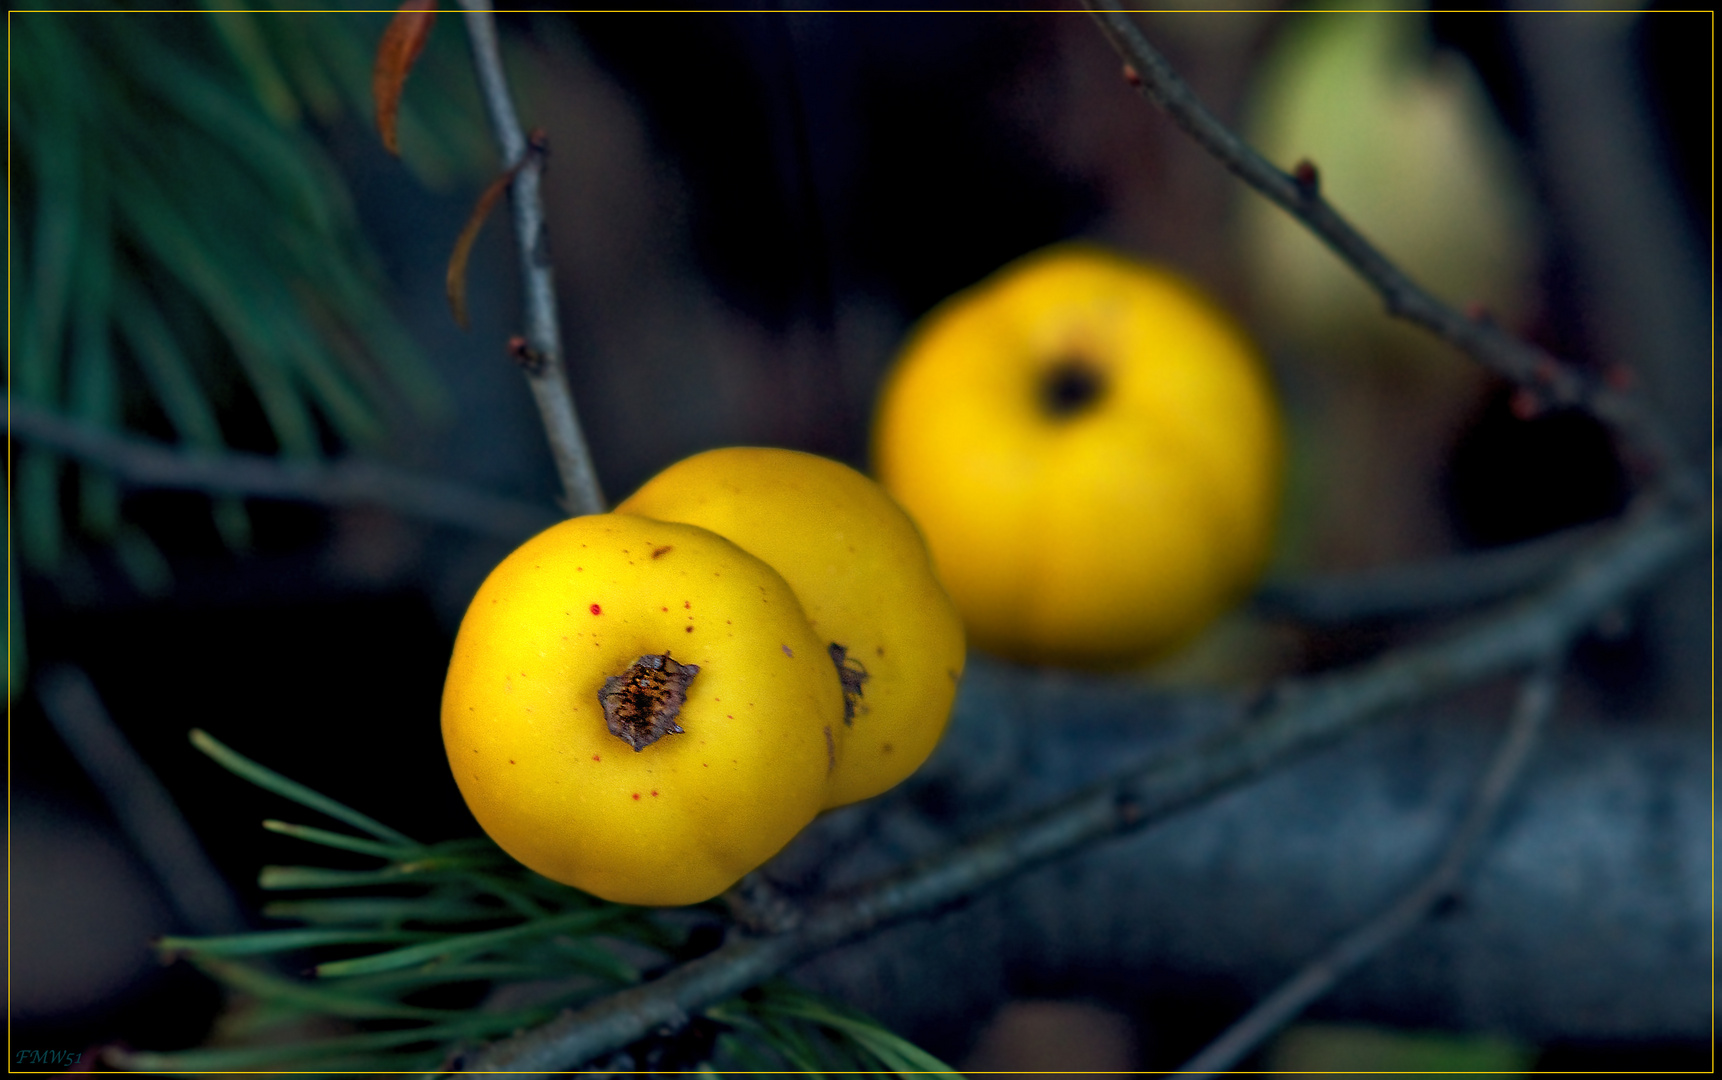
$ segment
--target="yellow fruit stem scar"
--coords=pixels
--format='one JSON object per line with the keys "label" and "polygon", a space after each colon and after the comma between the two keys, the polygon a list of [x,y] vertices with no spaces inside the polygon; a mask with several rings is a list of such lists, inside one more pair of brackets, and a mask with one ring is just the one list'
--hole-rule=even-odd
{"label": "yellow fruit stem scar", "polygon": [[1105,394],[1107,383],[1104,373],[1089,361],[1079,356],[1070,356],[1058,360],[1043,373],[1039,383],[1039,402],[1044,414],[1055,420],[1069,419],[1094,407]]}
{"label": "yellow fruit stem scar", "polygon": [[675,720],[685,702],[688,686],[700,670],[698,665],[678,663],[667,651],[663,654],[648,654],[637,659],[620,675],[608,677],[598,694],[608,730],[625,741],[638,752],[669,734],[685,733]]}

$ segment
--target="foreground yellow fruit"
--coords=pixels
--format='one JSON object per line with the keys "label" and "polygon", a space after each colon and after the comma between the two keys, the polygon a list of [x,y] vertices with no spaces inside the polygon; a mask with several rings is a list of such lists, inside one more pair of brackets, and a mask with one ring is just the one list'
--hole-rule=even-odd
{"label": "foreground yellow fruit", "polygon": [[790,587],[770,567],[707,529],[607,513],[563,521],[526,542],[492,571],[475,596],[457,634],[442,701],[443,736],[456,782],[480,825],[505,851],[540,873],[612,901],[653,905],[688,904],[713,897],[781,849],[820,809],[838,759],[844,702],[822,640],[813,634]]}
{"label": "foreground yellow fruit", "polygon": [[1266,561],[1277,512],[1282,454],[1278,411],[1256,351],[1232,320],[1191,285],[1170,272],[1091,246],[1066,245],[1031,255],[937,308],[916,328],[884,386],[875,428],[875,461],[883,484],[921,526],[939,573],[977,645],[1017,660],[1097,666],[1147,659],[1189,638],[1244,594]]}
{"label": "foreground yellow fruit", "polygon": [[907,516],[877,484],[841,463],[806,453],[770,448],[725,448],[695,455],[665,469],[619,506],[618,511],[698,525],[726,537],[776,569],[794,590],[817,636],[832,651],[834,680],[845,677],[847,745],[824,803],[830,808],[880,794],[913,773],[933,750],[944,731],[965,659],[961,621],[933,572],[925,544]]}

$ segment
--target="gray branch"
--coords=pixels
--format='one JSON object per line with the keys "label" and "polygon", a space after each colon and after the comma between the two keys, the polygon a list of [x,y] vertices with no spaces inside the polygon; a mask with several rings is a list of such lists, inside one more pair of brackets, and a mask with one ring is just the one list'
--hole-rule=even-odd
{"label": "gray branch", "polygon": [[1688,509],[1653,501],[1622,521],[1545,590],[1428,644],[1410,647],[1346,671],[1281,683],[1245,719],[1136,770],[1111,778],[994,832],[863,887],[826,898],[780,933],[740,937],[652,982],[627,990],[480,1051],[463,1064],[467,1070],[542,1073],[574,1067],[631,1043],[813,956],[891,924],[939,912],[1020,873],[1102,840],[1153,825],[1331,741],[1391,709],[1546,662],[1608,609],[1659,577],[1707,534],[1707,521]]}
{"label": "gray branch", "polygon": [[520,164],[510,189],[516,244],[519,252],[525,299],[526,361],[522,364],[544,427],[563,488],[567,511],[578,515],[604,512],[606,504],[578,417],[569,380],[557,314],[552,265],[540,187],[545,155],[531,151],[515,110],[499,51],[492,10],[477,0],[462,0],[475,70],[488,115],[506,168]]}
{"label": "gray branch", "polygon": [[103,468],[133,486],[196,491],[213,495],[269,498],[334,505],[367,505],[499,537],[518,539],[531,535],[558,519],[550,507],[502,497],[377,463],[348,459],[328,464],[290,462],[264,455],[232,451],[217,453],[183,451],[155,441],[125,435],[68,419],[14,398],[10,410],[9,435]]}
{"label": "gray branch", "polygon": [[1178,1074],[1206,1078],[1231,1069],[1351,973],[1414,928],[1459,890],[1464,874],[1493,827],[1541,734],[1554,704],[1558,665],[1551,661],[1539,665],[1525,680],[1508,730],[1461,823],[1433,871],[1385,911],[1338,941],[1259,1003],[1178,1070]]}
{"label": "gray branch", "polygon": [[1597,536],[1597,527],[1585,526],[1499,548],[1424,563],[1345,574],[1263,584],[1252,601],[1260,614],[1318,625],[1335,625],[1368,621],[1440,615],[1505,599],[1530,587],[1546,582],[1576,553]]}
{"label": "gray branch", "polygon": [[104,798],[114,816],[191,932],[207,935],[235,934],[248,925],[242,908],[229,885],[211,863],[165,787],[137,753],[108,714],[93,684],[81,669],[62,665],[42,673],[37,682],[37,695],[51,725]]}
{"label": "gray branch", "polygon": [[1138,90],[1228,170],[1304,224],[1380,295],[1388,313],[1421,327],[1453,345],[1488,369],[1532,390],[1546,405],[1583,407],[1604,421],[1679,493],[1689,497],[1697,493],[1697,476],[1688,468],[1668,427],[1648,410],[1638,395],[1613,389],[1507,333],[1486,317],[1467,317],[1428,293],[1375,247],[1322,197],[1313,164],[1297,178],[1280,170],[1214,116],[1147,39],[1116,0],[1083,0],[1109,40],[1128,65],[1127,77]]}

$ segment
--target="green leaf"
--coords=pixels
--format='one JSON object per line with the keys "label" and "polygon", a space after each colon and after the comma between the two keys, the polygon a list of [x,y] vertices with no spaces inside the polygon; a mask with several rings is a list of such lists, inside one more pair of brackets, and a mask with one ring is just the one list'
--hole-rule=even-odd
{"label": "green leaf", "polygon": [[276,124],[284,127],[297,124],[299,117],[298,102],[271,54],[266,40],[252,12],[218,7],[219,0],[203,0],[203,6],[218,35],[249,83],[256,98]]}
{"label": "green leaf", "polygon": [[8,701],[13,701],[24,688],[28,669],[25,632],[19,582],[17,553],[9,550],[8,607],[8,618],[6,630],[8,681]]}
{"label": "green leaf", "polygon": [[[71,42],[57,33],[36,34],[33,46],[43,51],[38,72],[54,89],[38,97],[35,127],[46,137],[36,140],[25,163],[33,173],[35,218],[30,242],[29,282],[35,332],[22,355],[14,359],[14,387],[39,404],[52,405],[60,401],[59,372],[83,222],[85,172],[81,166],[81,144],[76,119],[67,108],[66,79],[76,79],[81,59]],[[24,23],[40,30],[37,19],[24,19]]]}
{"label": "green leaf", "polygon": [[[69,412],[89,425],[110,430],[120,427],[121,413],[118,364],[114,354],[111,326],[112,284],[111,241],[106,202],[86,189],[83,213],[88,240],[81,245],[80,265],[77,270],[77,301],[71,316]],[[79,516],[84,528],[97,537],[112,538],[119,529],[120,502],[118,485],[109,471],[84,464],[79,470]]]}
{"label": "green leaf", "polygon": [[199,729],[193,729],[190,735],[193,745],[230,771],[260,787],[350,825],[379,839],[402,848],[417,849],[423,847],[403,834],[330,798],[285,777],[245,757]]}
{"label": "green leaf", "polygon": [[265,819],[262,824],[265,830],[329,847],[392,860],[413,849],[404,849],[398,844],[384,843],[351,836],[313,827],[293,824],[273,819]]}
{"label": "green leaf", "polygon": [[171,593],[173,584],[172,570],[167,560],[151,538],[140,528],[129,523],[123,523],[112,539],[114,554],[122,570],[139,592],[148,597],[161,598]]}
{"label": "green leaf", "polygon": [[62,554],[63,539],[59,495],[59,483],[62,461],[57,455],[26,445],[16,454],[15,495],[19,513],[19,541],[26,565],[39,571],[50,572],[57,568]]}
{"label": "green leaf", "polygon": [[822,1026],[851,1039],[893,1071],[900,1073],[931,1073],[953,1080],[961,1080],[960,1075],[948,1065],[859,1012],[839,1006],[783,984],[770,984],[760,1001],[750,1003],[749,1007],[760,1013],[795,1017]]}
{"label": "green leaf", "polygon": [[462,958],[556,933],[591,930],[612,918],[613,912],[599,910],[569,913],[502,929],[461,935],[447,935],[438,940],[370,956],[321,964],[315,969],[320,977],[337,977],[385,972],[446,958]]}
{"label": "green leaf", "polygon": [[212,240],[203,229],[182,215],[151,174],[126,155],[115,154],[129,195],[120,205],[124,222],[139,243],[200,300],[229,342],[257,397],[285,454],[305,458],[318,456],[318,441],[312,419],[293,386],[279,346],[267,336],[276,315],[267,298],[245,288],[249,275],[240,267],[224,264],[211,257]]}
{"label": "green leaf", "polygon": [[217,450],[224,445],[219,426],[207,397],[175,337],[169,330],[156,306],[144,296],[139,286],[131,279],[123,278],[117,283],[115,299],[116,326],[178,435],[196,447]]}
{"label": "green leaf", "polygon": [[310,899],[271,902],[262,909],[265,918],[290,919],[316,924],[348,923],[387,926],[406,922],[445,923],[474,922],[497,919],[508,914],[504,910],[454,898],[378,896]]}
{"label": "green leaf", "polygon": [[233,935],[202,937],[162,937],[156,945],[163,954],[190,952],[207,956],[226,957],[263,955],[336,945],[354,945],[424,941],[439,936],[428,931],[376,930],[361,928],[322,929],[316,928],[265,930]]}
{"label": "green leaf", "polygon": [[413,1019],[436,1020],[457,1017],[460,1013],[371,998],[331,989],[325,984],[307,983],[282,978],[252,966],[214,958],[205,954],[192,957],[197,966],[226,985],[249,995],[302,1012],[359,1019]]}

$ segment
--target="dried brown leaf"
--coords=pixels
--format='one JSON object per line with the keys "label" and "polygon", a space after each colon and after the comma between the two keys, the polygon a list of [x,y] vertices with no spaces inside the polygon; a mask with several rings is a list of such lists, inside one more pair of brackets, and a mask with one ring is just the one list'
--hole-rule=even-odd
{"label": "dried brown leaf", "polygon": [[393,154],[399,155],[397,128],[399,105],[407,76],[423,49],[435,19],[437,0],[406,0],[397,11],[379,43],[373,69],[373,95],[375,100],[377,126],[385,147]]}
{"label": "dried brown leaf", "polygon": [[456,323],[463,329],[468,325],[466,305],[466,281],[468,264],[472,247],[495,205],[506,191],[526,159],[503,172],[483,192],[457,238],[450,256],[446,276],[446,291]]}

